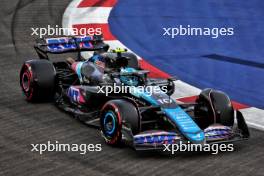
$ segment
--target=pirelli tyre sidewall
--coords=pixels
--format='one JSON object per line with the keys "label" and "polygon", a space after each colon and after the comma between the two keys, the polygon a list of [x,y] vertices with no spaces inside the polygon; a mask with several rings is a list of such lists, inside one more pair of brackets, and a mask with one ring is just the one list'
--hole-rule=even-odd
{"label": "pirelli tyre sidewall", "polygon": [[56,73],[53,65],[51,61],[45,60],[27,60],[22,66],[20,73],[20,84],[22,91],[26,97],[27,101],[33,102],[37,102],[46,101],[52,99],[54,95],[55,85],[55,77]]}
{"label": "pirelli tyre sidewall", "polygon": [[101,129],[102,135],[105,140],[106,143],[110,145],[116,145],[120,144],[122,136],[121,132],[122,126],[122,119],[120,111],[116,103],[110,101],[104,105],[101,111],[100,118]]}
{"label": "pirelli tyre sidewall", "polygon": [[[204,128],[214,123],[219,123],[226,126],[233,126],[234,122],[234,110],[231,102],[228,96],[223,92],[217,90],[209,89],[204,89],[200,94],[197,100],[196,101],[197,105],[195,107],[195,112],[196,116],[202,116],[204,120],[200,125],[202,125],[200,127]],[[213,113],[213,109],[214,107],[214,111],[218,114],[216,114],[216,122],[214,122]],[[211,101],[212,105],[211,107],[210,103]],[[201,109],[206,109],[205,111]]]}
{"label": "pirelli tyre sidewall", "polygon": [[139,132],[140,128],[140,121],[138,112],[136,107],[131,103],[125,100],[110,100],[105,104],[101,110],[100,117],[101,133],[107,144],[112,145],[119,145],[121,141],[122,137],[122,125],[127,124],[131,130],[133,134],[135,134]]}

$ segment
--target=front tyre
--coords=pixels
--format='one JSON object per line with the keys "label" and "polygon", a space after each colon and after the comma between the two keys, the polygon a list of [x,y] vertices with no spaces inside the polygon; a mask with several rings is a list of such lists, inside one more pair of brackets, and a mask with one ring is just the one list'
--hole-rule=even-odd
{"label": "front tyre", "polygon": [[212,124],[214,124],[218,123],[227,126],[233,126],[234,122],[234,110],[231,102],[228,96],[224,93],[223,92],[211,89],[204,89],[200,94],[197,100],[196,101],[197,105],[195,107],[195,115],[196,117],[200,117],[198,122],[200,127],[205,128]]}
{"label": "front tyre", "polygon": [[118,145],[121,143],[122,137],[122,126],[125,124],[130,128],[133,134],[134,134],[138,133],[140,128],[140,124],[138,112],[136,107],[131,103],[127,101],[123,100],[111,100],[107,102],[106,103],[103,107],[100,114],[100,118],[101,132],[107,144],[112,145]]}

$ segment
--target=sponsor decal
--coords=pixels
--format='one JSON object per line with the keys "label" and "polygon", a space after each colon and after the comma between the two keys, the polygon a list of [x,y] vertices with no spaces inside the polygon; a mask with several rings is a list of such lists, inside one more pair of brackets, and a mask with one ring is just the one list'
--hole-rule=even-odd
{"label": "sponsor decal", "polygon": [[67,95],[68,93],[68,95],[71,100],[71,101],[79,103],[85,103],[85,101],[80,91],[81,90],[75,87],[71,86],[68,90]]}

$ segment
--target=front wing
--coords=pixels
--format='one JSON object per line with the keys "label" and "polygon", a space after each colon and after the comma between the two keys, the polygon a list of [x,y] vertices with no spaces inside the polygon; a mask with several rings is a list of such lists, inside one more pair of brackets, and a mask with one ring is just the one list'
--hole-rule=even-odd
{"label": "front wing", "polygon": [[[173,131],[153,130],[146,131],[133,136],[129,128],[125,127],[122,130],[123,140],[135,149],[138,150],[144,150],[163,149],[166,143],[168,144],[190,143],[181,133],[177,131],[171,132]],[[203,131],[205,135],[205,141],[202,143],[205,144],[226,143],[244,140],[248,139],[250,135],[247,125],[241,112],[237,111],[236,114],[236,124],[232,127],[224,126],[220,124],[215,124],[211,125],[205,129]]]}

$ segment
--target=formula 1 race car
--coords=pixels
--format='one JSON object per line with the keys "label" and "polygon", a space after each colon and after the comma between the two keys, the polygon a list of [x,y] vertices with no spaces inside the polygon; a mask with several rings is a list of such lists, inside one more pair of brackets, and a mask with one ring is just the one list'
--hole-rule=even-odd
{"label": "formula 1 race car", "polygon": [[[211,89],[206,89],[201,92],[195,103],[185,104],[172,99],[171,96],[174,92],[175,87],[173,78],[167,79],[149,78],[147,70],[141,69],[136,56],[132,53],[122,49],[118,49],[109,51],[109,45],[105,44],[101,36],[79,36],[71,37],[52,38],[44,39],[38,42],[35,46],[36,51],[40,59],[30,60],[26,61],[23,65],[20,74],[20,83],[22,90],[25,95],[27,100],[31,102],[54,100],[56,105],[63,110],[72,114],[77,118],[89,125],[100,128],[103,137],[108,145],[117,145],[123,142],[130,145],[137,150],[150,149],[162,149],[164,144],[173,144],[181,142],[189,142],[199,144],[228,142],[245,139],[249,138],[249,131],[247,125],[241,112],[233,109],[231,102],[228,96],[223,92]],[[51,62],[48,57],[48,53],[58,54],[75,51],[78,55],[76,59],[70,58],[61,61]],[[93,55],[87,59],[81,58],[81,52],[85,51],[93,52]]]}

